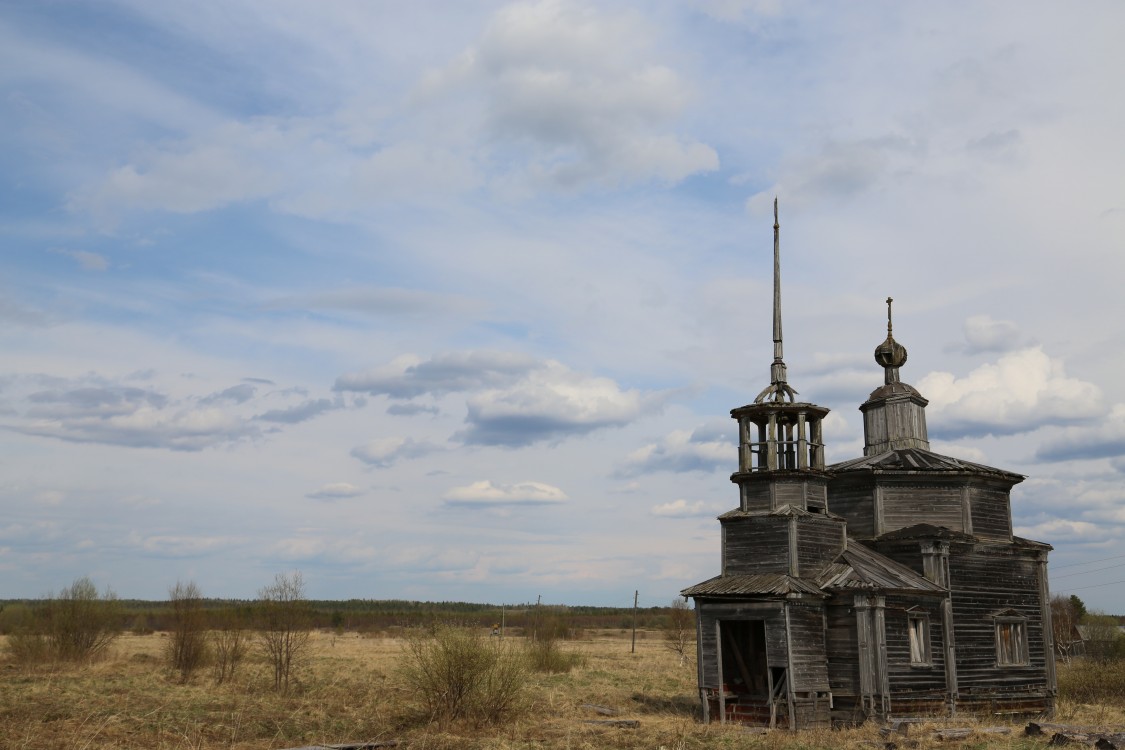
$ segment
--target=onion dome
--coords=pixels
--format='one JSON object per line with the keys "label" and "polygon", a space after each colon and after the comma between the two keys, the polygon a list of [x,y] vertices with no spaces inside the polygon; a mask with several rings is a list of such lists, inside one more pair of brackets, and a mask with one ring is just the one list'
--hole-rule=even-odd
{"label": "onion dome", "polygon": [[892,333],[891,307],[893,299],[888,297],[886,301],[888,308],[887,338],[875,349],[874,356],[877,363],[885,369],[885,383],[889,384],[899,382],[899,368],[905,364],[908,356],[906,348],[894,339]]}

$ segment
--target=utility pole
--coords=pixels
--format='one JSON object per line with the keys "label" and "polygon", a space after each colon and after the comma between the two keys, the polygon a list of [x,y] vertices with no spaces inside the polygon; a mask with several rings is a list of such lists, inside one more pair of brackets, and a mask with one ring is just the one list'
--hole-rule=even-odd
{"label": "utility pole", "polygon": [[632,638],[631,653],[635,653],[636,631],[637,609],[639,593],[639,590],[635,590],[632,624]]}

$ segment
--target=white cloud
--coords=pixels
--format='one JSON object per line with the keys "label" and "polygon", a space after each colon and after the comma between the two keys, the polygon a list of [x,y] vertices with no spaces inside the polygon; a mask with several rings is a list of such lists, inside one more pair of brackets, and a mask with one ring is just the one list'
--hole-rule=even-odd
{"label": "white cloud", "polygon": [[712,516],[716,513],[702,501],[689,502],[683,499],[678,499],[673,501],[653,506],[650,511],[651,515],[662,517],[679,518]]}
{"label": "white cloud", "polygon": [[659,471],[684,472],[706,472],[730,470],[737,466],[737,428],[733,423],[711,424],[692,431],[682,430],[673,431],[664,437],[662,441],[646,445],[632,452],[616,473],[617,477],[632,477]]}
{"label": "white cloud", "polygon": [[386,395],[392,398],[407,399],[423,395],[442,396],[448,394],[513,383],[539,364],[527,355],[489,351],[472,351],[439,354],[426,361],[413,354],[400,355],[387,365],[367,372],[340,375],[334,389],[341,391],[360,391],[375,395]]}
{"label": "white cloud", "polygon": [[1125,404],[1115,404],[1108,415],[1094,424],[1087,426],[1078,426],[1065,428],[1057,435],[1044,440],[1036,452],[1036,458],[1041,461],[1058,461],[1105,458],[1125,456]]}
{"label": "white cloud", "polygon": [[[140,448],[160,448],[178,451],[194,451],[263,436],[262,421],[277,425],[294,424],[343,405],[338,400],[306,399],[293,403],[303,391],[290,389],[258,395],[258,388],[246,382],[201,396],[188,393],[174,394],[162,387],[129,385],[139,379],[142,383],[153,377],[109,376],[90,373],[72,378],[37,375],[11,377],[8,401],[12,405],[1,426],[19,433],[78,443],[93,443]],[[179,382],[164,380],[166,385],[192,384],[191,377]],[[259,414],[254,413],[265,405],[278,405]]]}
{"label": "white cloud", "polygon": [[967,344],[967,351],[971,354],[990,352],[1006,352],[1017,348],[1020,344],[1021,334],[1017,325],[1011,321],[996,320],[987,315],[978,315],[967,318],[964,324],[964,332]]}
{"label": "white cloud", "polygon": [[358,496],[364,493],[364,490],[356,486],[346,482],[339,482],[325,484],[317,490],[309,493],[305,496],[311,499],[330,500],[346,499]]}
{"label": "white cloud", "polygon": [[612,379],[579,373],[554,360],[538,360],[522,354],[486,351],[439,354],[426,361],[414,355],[402,355],[385,366],[366,372],[343,375],[337,378],[335,389],[339,391],[358,391],[400,399],[424,396],[438,397],[467,391],[467,427],[453,437],[469,444],[517,446],[583,434],[605,427],[622,426],[642,416],[647,409],[659,408],[661,397],[621,388]]}
{"label": "white cloud", "polygon": [[373,287],[352,287],[276,299],[266,304],[265,309],[288,309],[297,310],[318,309],[331,309],[358,312],[380,317],[389,316],[413,316],[437,314],[470,314],[480,312],[486,305],[481,301],[455,294],[430,292],[420,290],[371,286]]}
{"label": "white cloud", "polygon": [[1050,539],[1056,542],[1066,542],[1073,543],[1095,541],[1118,535],[1117,529],[1084,521],[1080,521],[1056,518],[1030,526],[1017,526],[1012,531],[1018,536],[1031,539]]}
{"label": "white cloud", "polygon": [[548,360],[542,366],[527,373],[525,377],[505,388],[489,389],[469,397],[466,421],[469,427],[457,436],[471,444],[519,446],[545,440],[556,440],[606,427],[619,427],[633,421],[658,404],[657,399],[643,396],[638,390],[622,390],[612,379],[576,373],[560,363]]}
{"label": "white cloud", "polygon": [[402,460],[420,458],[444,449],[427,441],[416,441],[412,438],[395,436],[373,440],[352,449],[351,455],[363,462],[377,468],[387,468]]}
{"label": "white cloud", "polygon": [[58,249],[53,252],[69,257],[76,261],[84,270],[91,271],[106,271],[109,267],[109,261],[103,256],[93,252],[81,250],[76,250]]}
{"label": "white cloud", "polygon": [[961,379],[948,372],[931,372],[918,383],[918,389],[929,399],[928,422],[931,435],[946,439],[977,435],[1007,435],[1032,431],[1044,425],[1083,421],[1096,416],[1102,411],[1102,392],[1095,384],[1066,376],[1062,361],[1048,357],[1038,346],[1005,354],[996,362],[982,365]]}
{"label": "white cloud", "polygon": [[157,535],[146,536],[136,533],[131,533],[128,542],[138,547],[146,553],[161,557],[179,558],[184,557],[195,557],[207,554],[222,546],[237,543],[236,539],[219,536]]}
{"label": "white cloud", "polygon": [[685,137],[661,131],[685,108],[691,88],[670,68],[650,59],[654,43],[647,22],[638,12],[610,12],[578,2],[547,0],[509,5],[498,11],[479,41],[448,69],[430,77],[419,94],[426,99],[469,87],[483,98],[485,128],[521,153],[516,162],[523,173],[537,182],[572,188],[589,183],[614,184],[656,180],[673,184],[689,175],[718,169],[718,156],[711,147]]}
{"label": "white cloud", "polygon": [[277,193],[286,181],[277,159],[285,156],[293,146],[292,135],[271,124],[230,122],[214,130],[164,149],[150,149],[136,157],[135,162],[116,168],[98,185],[76,194],[72,200],[72,207],[88,211],[107,220],[115,219],[120,208],[132,210],[160,210],[178,213],[193,213],[212,209],[238,202],[263,198]]}
{"label": "white cloud", "polygon": [[559,488],[548,484],[530,481],[511,484],[501,484],[486,479],[466,486],[452,488],[444,495],[445,503],[452,505],[488,506],[493,505],[536,505],[562,503],[568,499],[566,494]]}

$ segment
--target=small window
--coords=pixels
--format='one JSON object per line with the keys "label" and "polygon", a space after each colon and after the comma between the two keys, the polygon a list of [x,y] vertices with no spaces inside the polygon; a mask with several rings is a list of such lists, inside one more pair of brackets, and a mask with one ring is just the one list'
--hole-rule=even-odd
{"label": "small window", "polygon": [[1005,618],[996,620],[996,636],[997,662],[998,666],[1024,665],[1029,664],[1026,624],[1026,620]]}
{"label": "small window", "polygon": [[927,666],[931,664],[929,620],[925,614],[909,614],[908,619],[908,629],[910,645],[911,665]]}

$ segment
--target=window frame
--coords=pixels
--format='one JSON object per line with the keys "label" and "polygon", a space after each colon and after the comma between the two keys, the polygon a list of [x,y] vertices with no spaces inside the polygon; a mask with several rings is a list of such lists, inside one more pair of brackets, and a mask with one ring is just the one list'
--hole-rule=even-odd
{"label": "window frame", "polygon": [[[996,662],[996,667],[1024,667],[1030,665],[1027,618],[1021,616],[1008,615],[994,617],[995,646]],[[1007,629],[1014,637],[1005,638],[1001,633]]]}
{"label": "window frame", "polygon": [[[929,667],[933,666],[931,639],[930,617],[928,612],[907,610],[907,632],[911,667]],[[920,660],[915,658],[916,652],[915,645],[917,636],[917,644],[921,649]]]}

